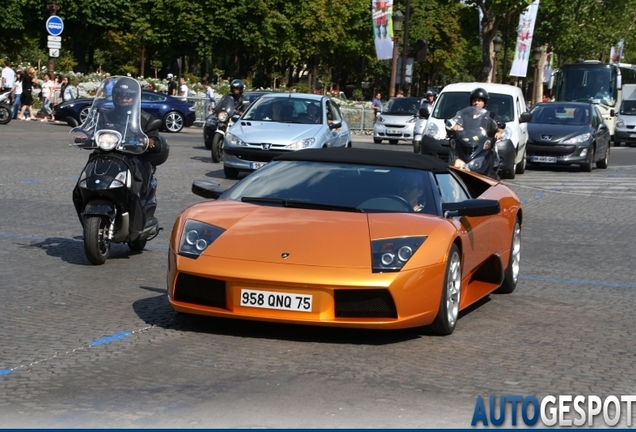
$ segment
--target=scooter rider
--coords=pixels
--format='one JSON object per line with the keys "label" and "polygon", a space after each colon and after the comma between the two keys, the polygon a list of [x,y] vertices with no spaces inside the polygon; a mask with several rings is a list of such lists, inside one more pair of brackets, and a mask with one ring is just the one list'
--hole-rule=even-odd
{"label": "scooter rider", "polygon": [[233,79],[230,85],[231,92],[234,103],[235,112],[241,115],[243,112],[244,97],[243,99],[244,84],[242,80],[238,79]]}
{"label": "scooter rider", "polygon": [[[131,231],[140,231],[144,228],[145,220],[144,213],[141,208],[141,202],[147,193],[154,170],[150,159],[152,155],[162,153],[162,140],[157,129],[148,130],[149,123],[153,120],[153,116],[140,110],[140,119],[135,118],[137,111],[134,107],[139,105],[139,85],[133,78],[121,77],[117,81],[112,91],[113,110],[100,110],[98,122],[95,126],[95,130],[106,129],[125,130],[127,134],[139,134],[139,140],[148,138],[148,146],[145,152],[138,155],[126,154],[126,158],[134,180],[131,190],[139,198],[131,225]],[[78,185],[73,192],[73,199],[79,214],[81,207],[81,198]],[[167,158],[167,144],[165,150]]]}

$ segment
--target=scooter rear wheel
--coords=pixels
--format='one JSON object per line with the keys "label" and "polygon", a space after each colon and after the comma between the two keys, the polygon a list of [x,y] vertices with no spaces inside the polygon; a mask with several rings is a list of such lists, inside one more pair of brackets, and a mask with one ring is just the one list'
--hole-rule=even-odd
{"label": "scooter rear wheel", "polygon": [[84,247],[86,256],[90,263],[94,265],[101,265],[105,263],[108,258],[110,250],[110,240],[104,235],[109,222],[108,218],[97,216],[91,216],[86,218],[84,225]]}
{"label": "scooter rear wheel", "polygon": [[127,243],[129,248],[133,251],[137,252],[141,252],[145,248],[147,241],[147,239],[143,239],[139,238],[133,241],[130,241]]}
{"label": "scooter rear wheel", "polygon": [[6,107],[4,106],[0,106],[0,124],[6,124],[10,122],[12,118],[12,114],[10,110]]}

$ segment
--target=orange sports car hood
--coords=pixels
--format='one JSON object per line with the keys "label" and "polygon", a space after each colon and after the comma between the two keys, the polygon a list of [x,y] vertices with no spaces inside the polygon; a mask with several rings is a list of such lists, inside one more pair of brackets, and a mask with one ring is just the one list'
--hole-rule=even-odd
{"label": "orange sports car hood", "polygon": [[195,219],[227,230],[203,252],[204,256],[251,261],[330,267],[369,268],[371,264],[371,239],[417,235],[426,235],[421,231],[439,223],[435,218],[422,215],[400,214],[371,214],[335,211],[295,209],[256,205],[230,201],[200,204],[189,209],[183,216],[188,219]]}

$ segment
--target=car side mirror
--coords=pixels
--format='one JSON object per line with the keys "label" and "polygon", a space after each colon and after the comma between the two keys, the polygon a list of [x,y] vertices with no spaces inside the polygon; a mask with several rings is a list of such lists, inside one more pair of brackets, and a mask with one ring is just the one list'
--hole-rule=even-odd
{"label": "car side mirror", "polygon": [[519,120],[520,123],[526,123],[531,121],[532,117],[532,113],[530,112],[525,112],[521,114]]}
{"label": "car side mirror", "polygon": [[192,192],[195,194],[204,198],[217,199],[226,191],[224,190],[219,190],[220,184],[216,182],[205,180],[195,180],[192,185]]}
{"label": "car side mirror", "polygon": [[426,104],[425,106],[421,106],[418,113],[421,118],[428,119],[430,115],[429,108],[430,105]]}
{"label": "car side mirror", "polygon": [[239,120],[240,116],[239,114],[236,114],[232,115],[231,119],[233,123],[235,123]]}
{"label": "car side mirror", "polygon": [[616,114],[614,109],[611,109],[610,112],[609,116],[610,115],[612,117],[614,117]]}
{"label": "car side mirror", "polygon": [[340,120],[335,120],[330,123],[329,124],[329,128],[332,129],[338,129],[342,127],[342,121]]}
{"label": "car side mirror", "polygon": [[442,212],[446,218],[461,216],[476,217],[494,215],[500,213],[500,206],[499,201],[486,199],[470,199],[455,203],[442,203]]}

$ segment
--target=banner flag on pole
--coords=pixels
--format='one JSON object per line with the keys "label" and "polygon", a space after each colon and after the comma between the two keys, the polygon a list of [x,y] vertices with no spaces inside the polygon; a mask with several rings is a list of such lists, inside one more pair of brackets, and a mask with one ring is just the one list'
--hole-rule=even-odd
{"label": "banner flag on pole", "polygon": [[624,57],[623,53],[624,45],[624,39],[621,39],[618,43],[617,45],[611,47],[610,56],[611,62],[613,63],[617,63],[621,61]]}
{"label": "banner flag on pole", "polygon": [[374,41],[378,60],[388,60],[392,59],[393,51],[393,33],[392,20],[393,0],[372,0],[372,19],[373,23]]}
{"label": "banner flag on pole", "polygon": [[527,75],[527,71],[531,50],[533,35],[539,3],[539,0],[535,0],[524,12],[520,17],[514,59],[512,64],[510,76],[524,77]]}

